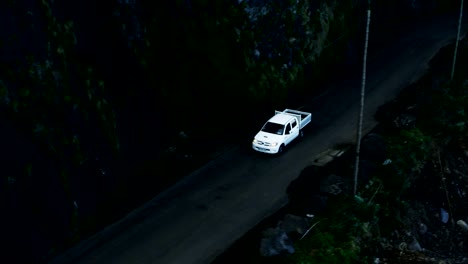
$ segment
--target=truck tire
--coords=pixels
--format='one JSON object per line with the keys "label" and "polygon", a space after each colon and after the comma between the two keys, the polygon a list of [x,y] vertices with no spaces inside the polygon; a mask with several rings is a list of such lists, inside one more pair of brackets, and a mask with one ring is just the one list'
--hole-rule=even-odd
{"label": "truck tire", "polygon": [[304,133],[303,130],[300,130],[299,137],[302,138],[304,137]]}
{"label": "truck tire", "polygon": [[278,154],[282,154],[284,151],[284,144],[281,144],[278,151]]}

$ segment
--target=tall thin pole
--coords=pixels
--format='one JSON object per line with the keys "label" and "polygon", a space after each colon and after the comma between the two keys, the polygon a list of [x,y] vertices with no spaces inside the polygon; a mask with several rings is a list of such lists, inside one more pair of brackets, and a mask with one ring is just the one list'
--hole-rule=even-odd
{"label": "tall thin pole", "polygon": [[362,81],[360,99],[360,109],[358,121],[357,141],[356,152],[356,159],[354,175],[354,196],[357,192],[357,187],[359,167],[360,145],[361,145],[362,129],[363,118],[364,108],[365,88],[366,80],[366,66],[367,58],[368,40],[369,34],[370,16],[371,12],[370,7],[367,12],[367,20],[366,35],[364,51]]}
{"label": "tall thin pole", "polygon": [[460,35],[461,27],[462,18],[463,8],[463,0],[461,0],[460,16],[459,17],[458,30],[456,42],[454,54],[452,69],[451,76],[451,80],[453,80],[455,68],[457,52]]}

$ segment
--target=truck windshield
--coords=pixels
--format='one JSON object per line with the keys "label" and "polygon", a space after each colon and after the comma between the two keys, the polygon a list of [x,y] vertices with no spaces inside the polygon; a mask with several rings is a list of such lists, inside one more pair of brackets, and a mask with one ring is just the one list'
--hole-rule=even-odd
{"label": "truck windshield", "polygon": [[285,126],[280,124],[269,122],[267,122],[263,127],[261,131],[268,133],[280,135],[283,135],[284,127]]}

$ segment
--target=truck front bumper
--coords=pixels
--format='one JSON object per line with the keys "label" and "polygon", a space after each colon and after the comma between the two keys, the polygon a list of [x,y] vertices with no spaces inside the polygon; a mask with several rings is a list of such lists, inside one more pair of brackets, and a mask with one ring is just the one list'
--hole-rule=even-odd
{"label": "truck front bumper", "polygon": [[261,145],[253,143],[252,144],[252,148],[256,151],[271,154],[277,154],[279,150],[279,146],[274,147]]}

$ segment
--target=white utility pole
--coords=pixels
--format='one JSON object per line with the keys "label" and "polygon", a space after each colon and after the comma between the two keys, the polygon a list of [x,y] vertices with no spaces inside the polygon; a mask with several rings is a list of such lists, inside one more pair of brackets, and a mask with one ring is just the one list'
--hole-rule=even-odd
{"label": "white utility pole", "polygon": [[367,57],[368,41],[369,33],[370,19],[371,11],[369,6],[367,13],[367,20],[366,35],[364,51],[363,67],[362,82],[360,100],[360,109],[358,121],[357,139],[356,154],[356,159],[354,177],[354,196],[357,192],[357,187],[359,167],[360,148],[361,142],[362,132],[362,128],[364,109],[365,88],[366,80],[366,65]]}
{"label": "white utility pole", "polygon": [[458,30],[456,42],[454,54],[452,69],[451,76],[451,80],[453,80],[455,68],[457,52],[460,35],[461,27],[462,18],[463,8],[463,4],[464,0],[461,0],[460,16],[459,17]]}

